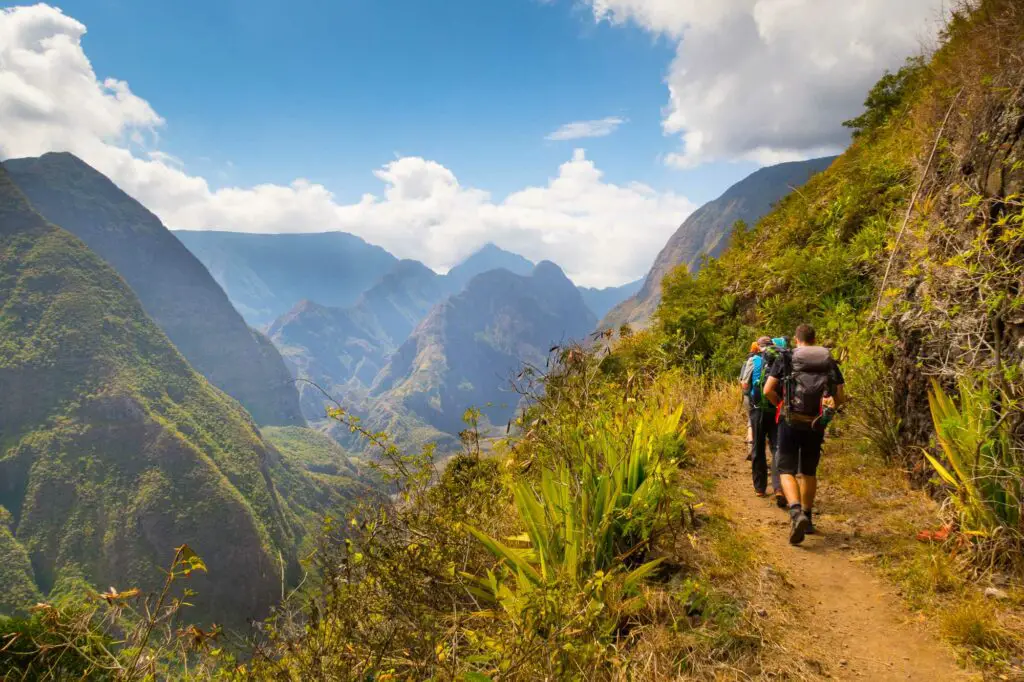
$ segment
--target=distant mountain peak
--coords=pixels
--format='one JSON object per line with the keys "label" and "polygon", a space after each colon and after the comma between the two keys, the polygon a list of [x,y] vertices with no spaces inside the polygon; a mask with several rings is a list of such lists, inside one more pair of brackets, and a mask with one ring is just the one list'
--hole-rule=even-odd
{"label": "distant mountain peak", "polygon": [[536,279],[541,279],[568,283],[570,286],[574,286],[560,266],[549,260],[543,260],[534,267],[531,276]]}
{"label": "distant mountain peak", "polygon": [[518,275],[529,275],[533,272],[535,264],[521,255],[505,250],[493,243],[489,242],[453,267],[446,275],[453,291],[459,291],[475,276],[491,270],[504,269]]}
{"label": "distant mountain peak", "polygon": [[768,212],[774,204],[797,187],[804,185],[812,176],[828,167],[836,157],[824,157],[805,161],[789,162],[761,168],[730,187],[718,198],[702,206],[687,218],[672,236],[657,257],[640,290],[635,294],[612,309],[600,322],[600,329],[615,329],[626,323],[641,328],[648,325],[661,299],[661,283],[663,278],[676,267],[685,265],[692,270],[698,267],[703,256],[716,257],[728,244],[733,226],[739,219],[752,225]]}

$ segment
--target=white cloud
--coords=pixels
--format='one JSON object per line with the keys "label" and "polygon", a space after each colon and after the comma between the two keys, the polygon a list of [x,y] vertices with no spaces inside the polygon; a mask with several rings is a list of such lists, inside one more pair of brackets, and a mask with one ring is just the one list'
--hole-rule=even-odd
{"label": "white cloud", "polygon": [[545,139],[551,141],[560,141],[609,136],[628,120],[620,117],[607,117],[602,119],[595,120],[571,122],[563,125],[553,132],[547,135]]}
{"label": "white cloud", "polygon": [[858,114],[867,91],[887,69],[895,69],[933,42],[952,0],[582,0],[590,5],[597,21],[634,24],[678,41],[675,57],[665,78],[670,92],[663,125],[666,133],[681,136],[682,150],[666,157],[668,164],[686,167],[717,159],[747,159],[767,164],[835,152],[847,144],[850,136],[840,123]]}
{"label": "white cloud", "polygon": [[546,184],[521,190],[498,202],[485,191],[462,185],[453,172],[437,162],[415,157],[398,158],[374,172],[383,185],[381,196],[367,195],[355,204],[340,204],[325,187],[300,179],[287,186],[269,184],[212,190],[205,179],[189,174],[177,159],[159,150],[159,130],[166,122],[123,81],[98,79],[80,44],[86,27],[53,7],[38,5],[0,11],[0,158],[37,155],[49,151],[69,151],[84,159],[161,217],[170,228],[215,229],[263,233],[344,230],[381,245],[401,257],[414,257],[443,270],[489,240],[534,260],[549,259],[559,263],[580,285],[601,286],[621,283],[642,275],[674,229],[695,208],[687,199],[672,193],[660,193],[641,184],[617,185],[605,182],[593,162],[579,149]]}

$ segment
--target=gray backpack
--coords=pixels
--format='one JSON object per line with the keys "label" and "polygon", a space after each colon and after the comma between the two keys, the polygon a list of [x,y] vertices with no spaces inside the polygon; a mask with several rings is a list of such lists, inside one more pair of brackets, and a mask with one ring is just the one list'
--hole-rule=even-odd
{"label": "gray backpack", "polygon": [[810,423],[821,414],[823,397],[834,389],[831,385],[831,373],[834,362],[828,349],[820,346],[807,346],[794,349],[787,359],[789,364],[785,387],[785,416],[788,422]]}

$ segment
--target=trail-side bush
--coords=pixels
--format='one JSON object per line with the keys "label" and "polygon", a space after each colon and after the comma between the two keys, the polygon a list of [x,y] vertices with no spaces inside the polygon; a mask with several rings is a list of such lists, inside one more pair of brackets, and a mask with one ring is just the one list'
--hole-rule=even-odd
{"label": "trail-side bush", "polygon": [[[567,435],[576,454],[571,464],[562,460],[541,471],[539,482],[519,481],[512,486],[521,534],[499,539],[470,526],[465,528],[499,560],[499,565],[482,576],[467,575],[475,595],[501,609],[521,641],[533,641],[541,648],[552,673],[560,679],[602,665],[602,655],[643,604],[640,584],[657,566],[661,560],[644,561],[658,518],[666,509],[666,469],[676,465],[682,407],[670,412],[620,413],[611,410],[596,415],[593,433],[575,432]],[[508,669],[515,661],[504,646],[486,649],[496,673]]]}
{"label": "trail-side bush", "polygon": [[1024,452],[1012,442],[1009,425],[1015,412],[1019,415],[1020,406],[1008,401],[985,383],[964,377],[959,384],[959,405],[934,381],[930,397],[931,410],[942,458],[926,453],[927,459],[940,477],[952,490],[949,499],[957,529],[985,564],[1020,561],[1020,553],[1024,546]]}
{"label": "trail-side bush", "polygon": [[179,620],[194,593],[180,585],[193,573],[207,571],[204,563],[186,544],[176,548],[161,591],[149,596],[134,588],[119,591],[113,587],[101,594],[90,592],[69,594],[53,602],[38,603],[26,616],[0,617],[0,675],[4,679],[36,680],[41,679],[61,680],[82,679],[128,682],[172,677],[206,679],[218,668],[231,660],[219,642],[221,631],[216,625],[206,629]]}
{"label": "trail-side bush", "polygon": [[844,367],[848,393],[851,401],[846,413],[851,429],[851,434],[867,446],[869,452],[889,464],[898,465],[903,463],[899,415],[896,405],[896,392],[887,370],[876,357],[869,355],[852,367]]}

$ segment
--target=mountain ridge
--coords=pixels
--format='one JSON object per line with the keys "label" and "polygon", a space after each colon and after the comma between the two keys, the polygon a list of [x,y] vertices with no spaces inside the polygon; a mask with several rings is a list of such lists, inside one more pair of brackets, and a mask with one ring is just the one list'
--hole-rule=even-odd
{"label": "mountain ridge", "polygon": [[[234,400],[198,375],[146,312],[131,289],[115,270],[72,234],[45,221],[31,206],[5,170],[0,166],[0,433],[0,502],[8,531],[0,534],[5,564],[20,546],[30,562],[16,561],[14,570],[24,575],[13,587],[23,591],[26,579],[43,594],[71,575],[109,584],[153,588],[176,545],[187,543],[202,555],[211,571],[194,579],[198,612],[219,622],[237,623],[266,614],[279,592],[284,572],[297,578],[297,547],[305,530],[291,503],[278,495],[273,472],[289,474],[297,490],[315,488],[263,440],[250,416]],[[0,594],[0,605],[13,602]]]}
{"label": "mountain ridge", "polygon": [[355,303],[359,296],[397,263],[398,259],[383,249],[349,233],[337,231],[327,232],[260,234],[217,231],[197,231],[175,230],[173,235],[205,265],[249,324],[259,328],[271,323],[301,300],[308,299],[333,307],[347,307]]}
{"label": "mountain ridge", "polygon": [[763,167],[731,186],[716,199],[703,205],[683,222],[659,253],[638,292],[615,306],[601,320],[598,328],[616,330],[625,324],[642,329],[648,325],[661,299],[661,283],[663,278],[679,265],[685,265],[691,270],[697,269],[703,256],[715,257],[726,247],[729,235],[735,223],[741,220],[751,225],[768,212],[775,203],[808,180],[812,175],[825,169],[835,160],[834,156]]}
{"label": "mountain ridge", "polygon": [[82,160],[70,153],[49,153],[39,157],[7,160],[3,165],[35,210],[49,221],[73,233],[116,270],[137,295],[148,315],[158,324],[196,370],[244,404],[259,423],[282,425],[303,424],[296,391],[281,356],[269,341],[246,324],[204,266],[163,225],[155,215]]}

